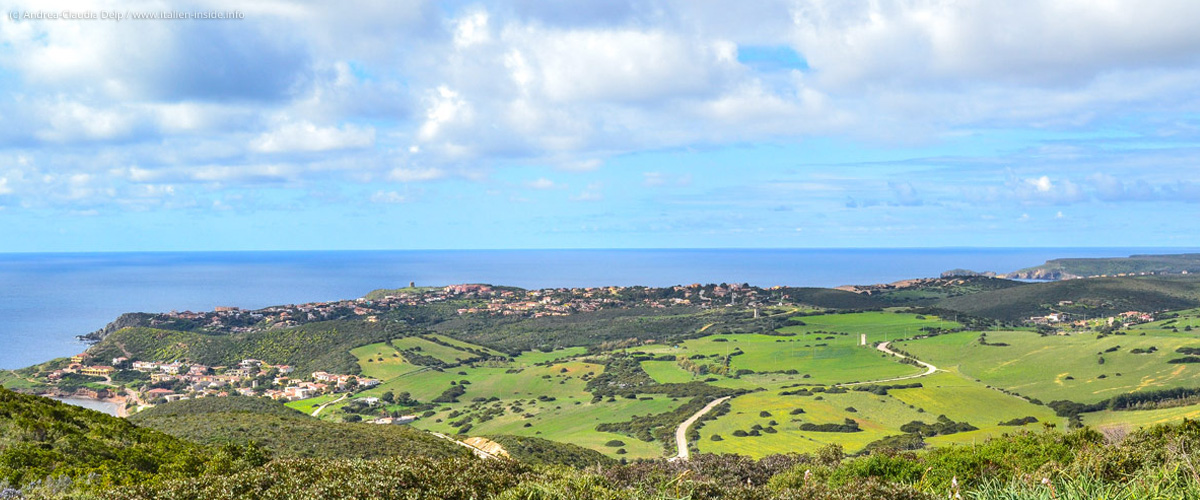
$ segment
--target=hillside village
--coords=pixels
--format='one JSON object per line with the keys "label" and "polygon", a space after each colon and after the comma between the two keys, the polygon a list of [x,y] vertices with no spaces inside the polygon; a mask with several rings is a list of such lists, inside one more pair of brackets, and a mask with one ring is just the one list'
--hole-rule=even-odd
{"label": "hillside village", "polygon": [[[428,306],[454,300],[452,314],[528,317],[563,316],[609,308],[695,306],[703,308],[736,305],[758,307],[765,297],[782,303],[790,299],[785,288],[761,289],[744,285],[689,285],[664,288],[622,287],[567,288],[524,290],[479,284],[459,284],[439,288],[405,289],[375,294],[370,298],[271,307],[249,311],[234,307],[219,307],[210,312],[171,312],[151,316],[150,325],[177,326],[180,321],[190,322],[205,331],[245,332],[294,326],[309,322],[350,317],[376,323],[382,315],[408,307]],[[209,366],[178,359],[131,359],[127,357],[99,360],[84,352],[37,376],[59,395],[101,399],[124,396],[130,408],[186,399],[235,395],[260,396],[283,401],[294,401],[322,395],[370,389],[381,381],[363,376],[318,371],[301,377],[289,365],[273,365],[257,359],[246,359],[233,366]],[[1025,324],[1063,335],[1082,330],[1116,330],[1156,320],[1153,313],[1130,311],[1107,317],[1079,319],[1075,314],[1054,309],[1068,309],[1076,304],[1071,301],[1060,301],[1050,314],[1029,317]]]}
{"label": "hillside village", "polygon": [[[692,285],[657,288],[623,286],[526,290],[482,284],[459,284],[436,288],[414,288],[383,292],[377,297],[273,306],[255,310],[246,310],[236,307],[218,307],[208,312],[178,311],[148,315],[144,326],[226,333],[244,333],[294,327],[313,322],[352,318],[360,318],[370,322],[380,321],[383,315],[407,308],[435,305],[450,301],[470,303],[468,307],[457,307],[453,310],[459,315],[480,314],[527,317],[564,316],[582,312],[592,312],[606,308],[693,306],[704,308],[737,305],[753,307],[768,302],[787,302],[790,298],[783,287],[763,289],[744,284]],[[81,338],[91,341],[98,340],[97,332]]]}
{"label": "hillside village", "polygon": [[[219,307],[207,312],[177,311],[155,314],[139,314],[142,325],[158,328],[182,328],[209,333],[246,333],[294,327],[313,322],[348,318],[378,323],[384,315],[407,308],[432,307],[453,300],[452,314],[531,318],[572,315],[610,308],[693,306],[703,309],[712,307],[745,306],[757,307],[764,292],[774,292],[771,298],[783,302],[790,298],[779,287],[766,291],[745,284],[692,285],[657,288],[623,286],[526,290],[482,284],[460,284],[434,288],[412,288],[374,293],[369,298],[275,306],[250,311],[236,307]],[[381,382],[368,377],[319,371],[303,376],[295,375],[293,366],[273,364],[250,358],[231,366],[209,366],[184,359],[132,359],[126,356],[98,360],[86,351],[64,360],[51,361],[29,378],[43,386],[39,393],[97,399],[124,398],[130,408],[188,399],[237,395],[260,396],[283,401],[294,401],[326,394],[366,390]]]}
{"label": "hillside village", "polygon": [[325,394],[369,389],[380,384],[379,380],[355,375],[335,374],[319,371],[303,376],[297,376],[290,365],[272,365],[256,359],[247,359],[234,366],[221,366],[213,367],[180,361],[155,361],[133,360],[123,357],[113,358],[110,364],[101,364],[86,352],[70,357],[68,365],[40,375],[57,388],[52,393],[61,396],[73,396],[100,399],[126,396],[128,406],[145,406],[180,400],[208,397],[223,397],[235,395],[268,397],[275,400],[290,401],[305,399]]}

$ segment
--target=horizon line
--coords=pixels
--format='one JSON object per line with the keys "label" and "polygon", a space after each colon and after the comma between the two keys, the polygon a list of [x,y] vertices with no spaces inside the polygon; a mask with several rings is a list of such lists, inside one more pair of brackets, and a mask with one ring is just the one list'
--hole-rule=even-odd
{"label": "horizon line", "polygon": [[106,250],[84,251],[79,250],[59,251],[0,251],[0,255],[94,255],[117,254],[178,254],[201,253],[300,253],[369,252],[495,252],[518,251],[741,251],[840,250],[851,251],[874,250],[1135,250],[1139,249],[1156,250],[1194,250],[1200,253],[1200,246],[926,246],[911,246],[817,247],[812,247],[539,247],[503,248],[435,248],[345,249],[208,249],[186,250]]}

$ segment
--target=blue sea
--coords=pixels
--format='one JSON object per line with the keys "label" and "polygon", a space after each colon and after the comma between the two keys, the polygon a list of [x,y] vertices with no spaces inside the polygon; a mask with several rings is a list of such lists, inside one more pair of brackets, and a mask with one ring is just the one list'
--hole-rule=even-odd
{"label": "blue sea", "polygon": [[502,284],[527,288],[621,285],[665,286],[694,283],[748,283],[761,286],[783,285],[829,287],[847,284],[868,284],[939,275],[942,271],[957,268],[1006,272],[1063,257],[1117,257],[1140,253],[1183,253],[1196,249],[1127,248],[951,249],[576,250],[253,252],[42,254],[0,254],[0,368],[17,368],[76,353],[87,347],[74,337],[98,329],[125,312],[201,311],[224,305],[248,308],[359,297],[374,289],[402,287],[413,281],[420,286],[472,283]]}

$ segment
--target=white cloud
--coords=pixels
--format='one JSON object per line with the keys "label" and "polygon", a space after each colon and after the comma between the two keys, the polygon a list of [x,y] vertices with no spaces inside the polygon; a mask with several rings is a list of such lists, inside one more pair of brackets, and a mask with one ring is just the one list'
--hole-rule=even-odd
{"label": "white cloud", "polygon": [[[1168,120],[1200,111],[1200,31],[1193,26],[1200,4],[1070,0],[1052,3],[1023,0],[1001,3],[914,0],[905,2],[769,1],[735,12],[718,3],[665,0],[652,5],[621,1],[572,2],[564,6],[528,1],[445,5],[415,0],[343,6],[273,2],[244,6],[225,0],[194,4],[244,10],[248,19],[234,23],[93,23],[0,21],[0,69],[12,75],[10,97],[0,104],[0,149],[54,143],[32,152],[56,179],[58,194],[6,174],[2,190],[48,201],[86,192],[94,200],[107,190],[134,193],[152,186],[177,186],[181,198],[188,183],[304,185],[313,182],[417,182],[445,178],[484,180],[496,166],[533,164],[583,171],[605,168],[605,160],[637,152],[805,141],[813,137],[889,146],[897,142],[927,145],[955,137],[1007,128],[1030,132],[1092,130],[1095,124],[1162,113]],[[878,205],[935,203],[941,191],[982,193],[973,203],[1053,204],[1166,200],[1200,201],[1200,187],[1177,174],[1195,162],[1181,160],[1162,174],[1118,172],[1092,175],[1047,161],[949,187],[875,177],[875,192],[838,194]],[[737,61],[751,46],[793,48],[806,67],[767,70]],[[690,179],[650,171],[640,180],[648,187],[685,185]],[[108,3],[29,3],[15,3],[16,9],[102,8]],[[1170,126],[1178,145],[1194,139],[1195,127]],[[86,185],[72,191],[66,179],[74,172],[91,176]],[[1128,134],[1150,142],[1159,137],[1134,124]],[[601,199],[601,185],[580,191],[574,199]],[[1108,151],[1080,150],[1077,158],[1093,158]],[[271,156],[266,166],[261,153],[309,152]],[[1053,156],[1063,164],[1081,159]]]}
{"label": "white cloud", "polygon": [[571,198],[574,201],[584,201],[588,202],[601,201],[605,198],[602,191],[603,187],[603,183],[591,183],[581,192],[577,195]]}
{"label": "white cloud", "polygon": [[436,88],[427,99],[427,105],[424,122],[419,129],[418,137],[425,141],[432,141],[440,139],[444,129],[456,125],[462,126],[471,124],[473,113],[470,104],[461,97],[459,93],[444,85]]}
{"label": "white cloud", "polygon": [[560,187],[560,185],[544,177],[528,182],[524,185],[533,189],[542,190],[554,189]]}
{"label": "white cloud", "polygon": [[583,29],[567,30],[549,29],[536,25],[514,25],[504,30],[503,41],[515,49],[508,60],[511,78],[526,88],[536,86],[539,94],[551,102],[597,101],[612,102],[640,102],[714,94],[726,73],[737,70],[732,44],[727,40],[692,38],[659,29]]}
{"label": "white cloud", "polygon": [[300,171],[298,167],[286,164],[259,164],[257,165],[211,165],[192,168],[185,171],[192,181],[218,183],[260,184],[283,183],[295,180]]}
{"label": "white cloud", "polygon": [[261,135],[250,145],[255,151],[266,152],[321,151],[371,147],[375,144],[376,136],[375,128],[369,127],[360,127],[350,124],[340,127],[319,127],[308,121],[286,123],[271,131]]}
{"label": "white cloud", "polygon": [[410,198],[395,191],[378,191],[372,195],[370,199],[373,203],[386,204],[394,204],[405,203],[411,201]]}
{"label": "white cloud", "polygon": [[35,136],[42,140],[52,142],[63,142],[105,140],[125,137],[132,133],[139,118],[127,110],[115,109],[102,109],[74,101],[59,100],[58,102],[48,103],[40,107],[46,125],[36,132]]}
{"label": "white cloud", "polygon": [[896,204],[903,206],[918,206],[924,204],[916,189],[910,182],[900,182],[892,181],[887,183],[896,200]]}
{"label": "white cloud", "polygon": [[9,186],[9,182],[8,178],[4,177],[0,177],[0,195],[7,195],[13,193],[13,189]]}
{"label": "white cloud", "polygon": [[1042,2],[1034,0],[1003,2],[945,2],[927,0],[908,2],[804,2],[795,6],[793,37],[801,53],[827,79],[838,84],[868,84],[879,81],[910,82],[977,80],[1042,85],[1084,82],[1115,68],[1135,68],[1191,64],[1200,45],[1200,35],[1187,20],[1200,15],[1200,5],[1183,2],[1106,2],[1102,8],[1089,1]]}
{"label": "white cloud", "polygon": [[235,123],[246,123],[246,115],[251,114],[245,110],[227,105],[208,103],[188,102],[156,103],[142,104],[142,108],[151,115],[158,128],[166,134],[183,134],[210,131],[218,127],[227,127]]}
{"label": "white cloud", "polygon": [[490,38],[489,28],[488,23],[489,19],[489,15],[487,11],[482,9],[473,9],[454,21],[454,45],[460,49],[469,47],[487,42]]}
{"label": "white cloud", "polygon": [[389,180],[401,182],[414,182],[427,181],[439,179],[445,176],[445,172],[440,169],[434,168],[419,168],[400,167],[392,169],[388,176]]}
{"label": "white cloud", "polygon": [[593,171],[599,168],[604,164],[603,160],[592,158],[590,159],[585,159],[565,161],[558,163],[557,167],[563,170],[579,172]]}
{"label": "white cloud", "polygon": [[1018,200],[1028,203],[1066,204],[1084,201],[1089,197],[1082,187],[1068,179],[1053,180],[1048,176],[1043,175],[1039,177],[1023,179],[1012,186],[1012,192]]}
{"label": "white cloud", "polygon": [[672,175],[660,172],[644,172],[642,185],[649,187],[679,187],[691,185],[692,180],[692,174]]}

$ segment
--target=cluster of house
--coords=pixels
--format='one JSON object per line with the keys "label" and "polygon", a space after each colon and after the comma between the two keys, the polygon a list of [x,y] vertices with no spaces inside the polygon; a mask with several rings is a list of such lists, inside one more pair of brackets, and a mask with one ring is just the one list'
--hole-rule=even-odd
{"label": "cluster of house", "polygon": [[[211,367],[197,363],[132,361],[124,357],[113,358],[111,366],[84,365],[91,357],[88,353],[83,353],[72,357],[70,366],[47,374],[50,381],[60,380],[65,373],[80,373],[90,375],[108,377],[119,368],[148,373],[151,383],[176,382],[176,387],[182,384],[183,390],[163,388],[151,388],[141,393],[141,399],[148,402],[161,398],[167,401],[172,401],[197,397],[221,397],[236,393],[244,395],[260,395],[278,400],[294,400],[305,399],[329,392],[341,392],[358,389],[367,389],[378,385],[380,380],[353,375],[333,374],[322,371],[315,372],[307,379],[293,377],[294,368],[288,365],[271,365],[260,360],[250,359],[243,360],[235,366],[225,367]],[[272,372],[274,376],[260,385],[261,375]]]}
{"label": "cluster of house", "polygon": [[204,325],[206,329],[239,333],[297,326],[305,323],[358,316],[370,321],[378,321],[378,315],[403,306],[414,306],[439,302],[457,296],[473,297],[490,296],[493,290],[489,285],[453,285],[438,290],[418,292],[406,292],[377,299],[360,298],[336,301],[274,306],[257,310],[245,310],[235,307],[218,307],[210,312],[174,311],[162,314],[150,320],[151,326],[159,326],[175,320],[186,320]]}
{"label": "cluster of house", "polygon": [[[606,307],[621,307],[635,305],[656,308],[696,305],[702,307],[734,304],[756,306],[760,304],[758,289],[744,285],[725,285],[711,286],[706,296],[706,286],[699,284],[672,287],[673,296],[637,299],[635,304],[621,298],[629,288],[620,286],[577,288],[565,288],[534,290],[519,292],[505,290],[491,295],[488,303],[484,306],[457,309],[458,314],[484,313],[500,315],[515,315],[532,317],[563,316],[581,312],[591,312]],[[479,285],[459,285],[447,288],[456,292],[463,291],[475,292],[481,297],[489,297],[487,286],[482,289],[462,288]]]}
{"label": "cluster of house", "polygon": [[[79,374],[98,377],[108,377],[117,369],[113,366],[105,365],[92,364],[92,356],[87,353],[80,353],[70,358],[70,364],[63,368],[53,371],[46,376],[52,382],[60,380],[67,374]],[[118,360],[124,360],[127,358],[117,358],[112,361],[116,364]]]}
{"label": "cluster of house", "polygon": [[[255,310],[245,310],[235,307],[219,307],[210,312],[174,311],[157,315],[149,320],[151,326],[170,327],[172,321],[185,320],[203,325],[208,330],[241,333],[296,326],[309,322],[358,317],[374,323],[383,314],[401,307],[425,305],[453,299],[486,299],[485,304],[457,309],[459,314],[483,313],[496,315],[536,317],[549,316],[564,316],[580,312],[591,312],[606,307],[644,306],[658,308],[680,305],[707,307],[736,304],[758,306],[762,290],[746,285],[705,285],[695,284],[664,289],[646,289],[656,292],[670,290],[666,293],[647,294],[646,298],[631,299],[624,294],[628,287],[563,288],[534,290],[499,289],[483,284],[458,284],[440,288],[404,291],[382,297],[276,306]],[[784,294],[772,294],[771,301],[788,299]]]}
{"label": "cluster of house", "polygon": [[615,299],[606,297],[599,298],[589,295],[585,296],[581,294],[564,297],[560,294],[546,294],[540,289],[519,294],[511,291],[502,291],[498,296],[491,299],[487,304],[480,307],[458,308],[457,313],[461,315],[466,314],[483,313],[508,316],[514,315],[534,317],[555,316],[566,316],[574,313],[595,311],[607,305],[614,305],[621,302]]}
{"label": "cluster of house", "polygon": [[[1056,312],[1043,316],[1034,316],[1029,318],[1029,323],[1036,325],[1049,325],[1069,322],[1073,327],[1086,328],[1093,326],[1098,322],[1112,326],[1119,321],[1122,325],[1127,326],[1155,321],[1154,314],[1138,311],[1126,311],[1115,316],[1093,319],[1077,319],[1071,322],[1070,313]],[[1068,306],[1073,305],[1073,301],[1060,301],[1059,306]]]}
{"label": "cluster of house", "polygon": [[359,317],[371,322],[377,321],[380,315],[401,307],[425,305],[453,299],[483,299],[487,304],[457,309],[459,314],[479,313],[533,317],[570,315],[575,313],[595,311],[604,307],[643,306],[662,308],[675,305],[695,305],[703,307],[737,304],[758,305],[760,290],[746,285],[690,285],[673,287],[671,297],[641,298],[632,301],[621,298],[627,287],[566,288],[531,290],[498,289],[485,284],[458,284],[440,288],[397,292],[380,298],[368,299],[364,298],[328,302],[275,306],[257,310],[245,310],[235,307],[219,307],[210,312],[172,311],[150,319],[151,326],[163,326],[179,319],[203,325],[210,330],[240,333],[295,326],[310,322],[355,317]]}

